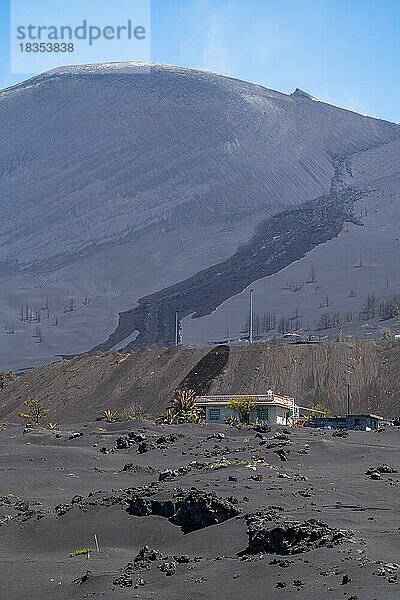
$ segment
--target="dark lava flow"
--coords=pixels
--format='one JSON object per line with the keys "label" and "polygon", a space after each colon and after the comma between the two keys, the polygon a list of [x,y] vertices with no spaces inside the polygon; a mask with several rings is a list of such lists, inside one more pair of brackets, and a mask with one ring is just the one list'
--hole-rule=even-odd
{"label": "dark lava flow", "polygon": [[337,236],[346,222],[362,225],[353,214],[353,204],[361,197],[361,192],[353,188],[346,188],[339,191],[333,190],[327,195],[318,198],[293,209],[279,213],[265,220],[248,243],[240,247],[233,256],[213,266],[203,270],[183,281],[140,299],[137,307],[120,313],[118,326],[106,341],[93,349],[97,351],[108,351],[135,331],[139,331],[138,338],[128,346],[135,347],[158,345],[173,345],[175,340],[175,312],[182,319],[192,313],[195,318],[209,314],[227,299],[239,293],[256,280],[276,273],[293,262],[301,258],[315,247]]}

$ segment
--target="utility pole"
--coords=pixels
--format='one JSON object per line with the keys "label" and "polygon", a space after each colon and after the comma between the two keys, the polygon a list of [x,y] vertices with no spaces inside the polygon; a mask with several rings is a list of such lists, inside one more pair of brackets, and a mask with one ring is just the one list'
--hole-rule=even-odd
{"label": "utility pole", "polygon": [[350,414],[350,383],[347,383],[347,414]]}
{"label": "utility pole", "polygon": [[179,344],[179,314],[177,310],[175,313],[175,346],[177,347]]}
{"label": "utility pole", "polygon": [[249,344],[253,344],[253,295],[254,289],[250,289],[250,299],[249,297],[250,304],[250,311],[249,330]]}

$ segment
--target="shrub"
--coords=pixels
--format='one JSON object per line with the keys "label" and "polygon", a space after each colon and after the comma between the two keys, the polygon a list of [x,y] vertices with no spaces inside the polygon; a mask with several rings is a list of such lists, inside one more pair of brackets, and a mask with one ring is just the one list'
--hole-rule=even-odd
{"label": "shrub", "polygon": [[220,461],[206,464],[204,468],[207,471],[212,471],[221,469],[226,468],[230,466],[245,466],[249,463],[248,462],[243,460],[237,459],[230,459],[224,458]]}
{"label": "shrub", "polygon": [[16,376],[14,372],[10,371],[8,372],[0,372],[0,390],[3,390],[6,385],[10,383],[16,379]]}
{"label": "shrub", "polygon": [[230,426],[235,427],[239,429],[242,427],[242,424],[239,419],[238,416],[229,416],[225,419],[225,423]]}
{"label": "shrub", "polygon": [[228,403],[227,408],[232,411],[237,413],[241,423],[249,423],[250,412],[255,409],[256,403],[254,399],[248,396],[241,396],[243,397],[234,398]]}
{"label": "shrub", "polygon": [[395,335],[389,328],[385,328],[382,333],[382,334],[381,340],[384,342],[392,343],[396,340]]}
{"label": "shrub", "polygon": [[20,417],[24,419],[33,421],[38,424],[39,424],[41,420],[49,414],[50,410],[40,403],[39,399],[29,398],[22,403],[26,409],[18,413]]}
{"label": "shrub", "polygon": [[145,413],[143,409],[134,405],[132,405],[122,411],[119,415],[119,419],[123,421],[146,419],[148,420],[152,420],[151,415]]}
{"label": "shrub", "polygon": [[82,549],[78,549],[70,553],[69,554],[69,558],[70,558],[81,555],[88,555],[94,551],[90,548],[80,548]]}
{"label": "shrub", "polygon": [[317,404],[316,404],[311,407],[312,413],[311,411],[310,417],[331,417],[332,413],[330,409],[325,405],[321,403]]}
{"label": "shrub", "polygon": [[168,424],[173,424],[176,422],[175,418],[175,414],[172,408],[167,408],[164,414],[163,421]]}

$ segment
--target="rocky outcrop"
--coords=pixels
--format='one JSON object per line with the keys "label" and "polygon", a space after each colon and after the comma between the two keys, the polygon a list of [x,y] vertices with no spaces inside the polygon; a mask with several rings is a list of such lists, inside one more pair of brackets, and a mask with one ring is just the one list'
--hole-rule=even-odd
{"label": "rocky outcrop", "polygon": [[217,524],[223,522],[240,514],[240,509],[235,498],[220,498],[214,493],[203,492],[192,488],[189,492],[180,492],[176,494],[170,499],[159,499],[156,497],[147,497],[141,494],[136,494],[131,499],[127,511],[130,515],[137,516],[145,516],[154,515],[164,517],[174,524],[181,527],[185,534],[187,533]]}
{"label": "rocky outcrop", "polygon": [[375,468],[373,467],[369,469],[365,472],[366,475],[370,475],[375,472],[377,472],[381,474],[393,474],[398,472],[398,470],[390,465],[386,464],[381,465]]}
{"label": "rocky outcrop", "polygon": [[283,513],[275,510],[264,510],[246,517],[248,528],[249,541],[246,554],[266,553],[282,555],[288,555],[301,553],[323,547],[331,547],[346,540],[349,534],[343,531],[331,528],[320,520],[312,519],[302,522],[292,520]]}

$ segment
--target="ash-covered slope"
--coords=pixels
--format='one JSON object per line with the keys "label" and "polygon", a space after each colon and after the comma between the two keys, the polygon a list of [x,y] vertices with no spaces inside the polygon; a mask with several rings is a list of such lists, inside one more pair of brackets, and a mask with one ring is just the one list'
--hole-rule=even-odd
{"label": "ash-covered slope", "polygon": [[[355,223],[350,210],[374,167],[378,178],[386,159],[387,149],[395,146],[400,135],[400,126],[327,105],[301,91],[289,96],[258,86],[214,74],[173,67],[119,63],[59,68],[0,92],[0,276],[0,369],[26,368],[99,347],[121,348],[127,345],[172,344],[176,309],[182,318],[203,307],[202,315],[245,287],[252,280],[265,276],[300,258],[305,252],[338,234],[346,218]],[[217,273],[209,294],[204,286],[183,304],[176,294],[169,303],[150,307],[139,329],[131,311],[176,286],[208,273],[209,268]],[[259,265],[244,276],[238,263],[234,285],[227,286],[218,266],[252,251],[254,241],[260,242]],[[198,345],[224,338],[216,326],[198,318],[191,323],[201,322],[202,336],[184,327],[184,341]],[[313,204],[323,206],[328,222],[307,221],[313,236],[301,226]],[[279,249],[272,233],[270,218],[289,229],[280,233],[291,243]],[[365,155],[371,167],[359,169],[354,177],[346,173],[354,155]],[[239,330],[246,312],[222,329]],[[343,169],[350,179],[346,183],[336,177]],[[118,322],[118,315],[128,315],[128,323]],[[255,231],[267,233],[266,245]],[[339,209],[340,218],[329,222]],[[291,222],[297,229],[293,237]]]}
{"label": "ash-covered slope", "polygon": [[195,220],[200,225],[215,220],[236,219],[255,212],[275,211],[320,195],[328,190],[333,172],[331,157],[369,148],[398,136],[397,126],[306,99],[300,95],[287,96],[258,86],[212,74],[165,66],[142,66],[130,63],[58,68],[0,93],[1,140],[0,145],[2,220],[0,263],[3,272],[43,268],[61,264],[107,243],[114,242],[160,224],[176,227]]}
{"label": "ash-covered slope", "polygon": [[185,387],[193,389],[199,394],[209,393],[220,394],[263,394],[269,387],[280,393],[294,396],[300,406],[310,406],[322,402],[331,408],[334,413],[343,414],[347,408],[347,382],[351,387],[351,412],[372,412],[395,418],[400,412],[399,344],[379,344],[370,342],[348,343],[332,343],[283,346],[256,344],[250,347],[238,347],[218,346],[212,349],[167,348],[147,348],[135,349],[129,354],[108,354],[86,355],[52,365],[40,367],[19,378],[0,392],[0,421],[19,421],[18,413],[23,407],[23,401],[30,396],[39,398],[51,411],[49,419],[61,423],[97,419],[103,410],[111,409],[121,412],[133,405],[152,415],[160,415],[170,403],[175,389]]}
{"label": "ash-covered slope", "polygon": [[[398,266],[400,258],[400,169],[400,138],[368,150],[355,153],[339,160],[336,181],[342,187],[358,191],[352,206],[355,219],[346,217],[346,225],[340,228],[339,235],[326,237],[326,243],[314,244],[314,248],[303,254],[298,253],[299,260],[285,263],[286,268],[267,277],[257,277],[254,287],[255,337],[261,340],[269,339],[275,334],[288,333],[299,337],[314,334],[332,339],[343,335],[358,339],[378,338],[389,328],[396,334],[400,333],[397,308],[387,309],[387,305],[396,303],[400,292],[400,279]],[[198,319],[188,319],[183,323],[184,343],[201,345],[213,340],[236,340],[247,335],[248,289],[243,293],[233,294],[211,314]],[[335,208],[339,206],[337,194],[333,200]],[[322,230],[326,235],[329,230],[326,224]],[[272,327],[267,323],[271,317],[274,323]],[[328,221],[333,223],[333,218],[329,215]],[[305,205],[298,210],[304,212]],[[312,240],[309,234],[305,240]],[[291,250],[288,242],[286,249]]]}

